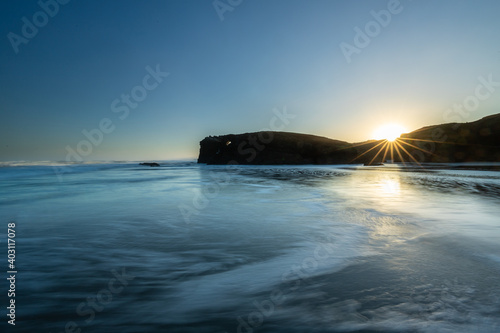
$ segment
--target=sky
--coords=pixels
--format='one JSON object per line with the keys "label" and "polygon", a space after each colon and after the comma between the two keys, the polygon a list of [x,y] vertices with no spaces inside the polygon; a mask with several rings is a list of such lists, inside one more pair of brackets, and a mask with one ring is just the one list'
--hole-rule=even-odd
{"label": "sky", "polygon": [[200,140],[209,135],[234,134],[272,129],[318,135],[351,142],[373,139],[374,130],[386,123],[397,123],[411,131],[427,125],[456,121],[465,122],[500,112],[500,2],[496,0],[389,1],[337,0],[183,0],[144,1],[13,0],[0,3],[0,161],[44,161],[165,160],[197,157]]}

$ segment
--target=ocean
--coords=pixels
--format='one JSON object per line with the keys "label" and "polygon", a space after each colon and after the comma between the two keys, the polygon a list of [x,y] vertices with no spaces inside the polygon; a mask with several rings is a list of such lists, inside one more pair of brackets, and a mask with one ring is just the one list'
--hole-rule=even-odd
{"label": "ocean", "polygon": [[[4,313],[0,326],[3,332],[290,332],[500,332],[500,172],[461,165],[443,165],[426,168],[397,164],[373,167],[354,165],[320,166],[210,166],[183,161],[162,163],[157,168],[128,163],[106,163],[57,166],[3,163],[0,169],[0,241],[3,253],[1,303]],[[8,238],[15,240],[15,261],[8,262]],[[8,315],[11,300],[15,303],[15,322]],[[12,284],[11,275],[15,276],[15,295],[7,296]]]}

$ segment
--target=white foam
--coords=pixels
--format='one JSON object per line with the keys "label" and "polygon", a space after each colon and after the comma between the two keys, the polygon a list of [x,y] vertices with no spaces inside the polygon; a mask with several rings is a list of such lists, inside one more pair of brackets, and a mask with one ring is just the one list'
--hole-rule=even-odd
{"label": "white foam", "polygon": [[[226,271],[206,275],[180,282],[173,286],[169,284],[169,289],[173,287],[176,291],[174,295],[176,306],[169,309],[169,317],[178,322],[187,322],[194,319],[193,317],[197,311],[213,310],[215,308],[230,308],[241,304],[243,300],[248,300],[248,306],[251,307],[256,294],[266,291],[270,295],[273,290],[290,288],[290,279],[295,280],[308,279],[322,274],[336,272],[349,265],[351,259],[364,255],[363,250],[364,234],[360,226],[350,226],[340,231],[341,226],[337,226],[335,234],[331,238],[334,243],[319,243],[305,242],[294,244],[296,248],[268,260],[245,264]],[[290,291],[291,297],[294,291]]]}

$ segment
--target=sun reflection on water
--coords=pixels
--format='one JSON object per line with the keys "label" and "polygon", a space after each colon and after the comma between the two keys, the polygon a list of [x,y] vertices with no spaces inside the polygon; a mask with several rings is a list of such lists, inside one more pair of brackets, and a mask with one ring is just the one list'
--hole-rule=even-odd
{"label": "sun reflection on water", "polygon": [[389,197],[399,196],[401,191],[400,181],[399,178],[394,178],[390,177],[392,178],[386,178],[382,179],[380,183],[378,184],[378,188],[380,192],[380,194]]}

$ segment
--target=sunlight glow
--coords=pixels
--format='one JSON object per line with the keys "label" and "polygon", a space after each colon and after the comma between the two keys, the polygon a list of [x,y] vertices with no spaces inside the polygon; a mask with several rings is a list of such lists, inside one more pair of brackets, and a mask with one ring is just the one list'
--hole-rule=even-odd
{"label": "sunlight glow", "polygon": [[392,179],[388,178],[379,183],[379,193],[381,193],[385,195],[386,196],[391,196],[389,197],[398,196],[400,193],[400,184],[399,179]]}
{"label": "sunlight glow", "polygon": [[403,126],[395,124],[388,124],[378,128],[374,133],[374,138],[380,141],[367,141],[354,147],[368,146],[364,152],[360,152],[356,157],[351,160],[351,163],[357,160],[362,162],[365,166],[380,166],[386,163],[402,163],[405,167],[408,162],[422,167],[421,161],[430,156],[438,156],[433,152],[419,147],[418,142],[437,142],[439,141],[422,140],[420,139],[400,137],[402,133],[408,133]]}
{"label": "sunlight glow", "polygon": [[400,135],[407,132],[406,128],[398,124],[387,124],[380,127],[374,131],[373,135],[375,140],[382,140],[384,139],[392,142],[393,141],[394,141],[401,136]]}

